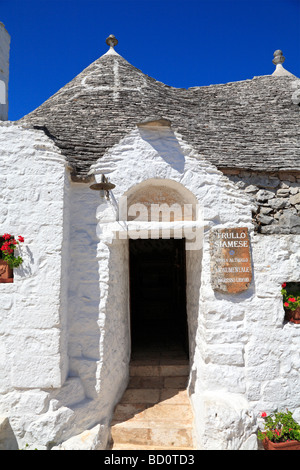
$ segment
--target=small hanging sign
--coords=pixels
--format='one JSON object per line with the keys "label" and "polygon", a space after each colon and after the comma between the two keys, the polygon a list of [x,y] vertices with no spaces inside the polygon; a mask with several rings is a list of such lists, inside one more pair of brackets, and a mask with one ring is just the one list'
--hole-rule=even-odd
{"label": "small hanging sign", "polygon": [[213,289],[224,293],[235,294],[244,291],[248,289],[252,279],[252,272],[250,246],[250,242],[248,228],[242,228],[219,229],[211,230],[210,237],[211,265],[211,279]]}

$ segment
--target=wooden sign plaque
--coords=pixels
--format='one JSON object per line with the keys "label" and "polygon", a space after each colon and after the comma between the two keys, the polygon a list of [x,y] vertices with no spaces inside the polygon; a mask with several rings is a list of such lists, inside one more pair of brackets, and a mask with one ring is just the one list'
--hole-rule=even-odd
{"label": "wooden sign plaque", "polygon": [[252,272],[251,259],[250,244],[248,228],[240,228],[219,229],[211,230],[210,237],[211,263],[211,277],[213,289],[224,293],[235,294],[244,291],[248,289],[252,279]]}

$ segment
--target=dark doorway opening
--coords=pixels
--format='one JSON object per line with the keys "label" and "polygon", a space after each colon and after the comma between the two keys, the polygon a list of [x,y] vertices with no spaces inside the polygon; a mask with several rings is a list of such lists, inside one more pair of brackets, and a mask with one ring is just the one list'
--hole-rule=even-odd
{"label": "dark doorway opening", "polygon": [[179,349],[188,357],[188,332],[186,306],[186,275],[185,252],[185,239],[141,239],[135,240],[129,239],[130,259],[130,292],[131,314],[131,342],[132,354],[142,349],[147,350],[160,349],[164,351]]}

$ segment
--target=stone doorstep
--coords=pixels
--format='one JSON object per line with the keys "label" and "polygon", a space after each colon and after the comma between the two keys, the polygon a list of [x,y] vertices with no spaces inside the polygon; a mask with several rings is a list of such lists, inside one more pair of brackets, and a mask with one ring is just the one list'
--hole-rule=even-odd
{"label": "stone doorstep", "polygon": [[153,388],[159,389],[164,388],[164,383],[165,377],[161,376],[134,376],[130,377],[129,382],[127,388],[130,389],[138,388],[149,389],[155,389]]}
{"label": "stone doorstep", "polygon": [[117,429],[133,429],[137,428],[141,429],[145,428],[156,429],[182,429],[193,430],[193,424],[192,420],[188,419],[188,420],[181,418],[175,416],[166,418],[150,417],[144,416],[146,417],[140,419],[132,418],[126,421],[122,420],[113,420],[110,425]]}
{"label": "stone doorstep", "polygon": [[162,356],[158,358],[152,357],[146,359],[142,358],[137,358],[131,362],[131,367],[138,366],[146,366],[165,365],[187,365],[188,362],[186,358],[180,357],[176,357],[175,355],[171,358],[168,356]]}
{"label": "stone doorstep", "polygon": [[184,376],[173,376],[169,377],[161,376],[134,376],[130,377],[129,383],[127,388],[160,388],[158,389],[167,388],[180,388],[185,389],[187,386],[188,379],[186,375]]}
{"label": "stone doorstep", "polygon": [[176,389],[169,388],[161,390],[160,396],[160,400],[159,400],[161,405],[166,404],[183,404],[191,406],[190,405],[190,401],[188,395],[188,393],[186,389]]}
{"label": "stone doorstep", "polygon": [[154,426],[156,421],[159,425],[163,422],[167,423],[172,422],[173,424],[175,419],[184,426],[190,426],[193,421],[193,414],[190,406],[185,404],[167,405],[159,404],[145,408],[135,413],[129,408],[123,407],[122,404],[116,407],[113,420],[111,425],[118,424],[126,424],[130,425],[135,423],[139,423],[143,421],[152,422]]}
{"label": "stone doorstep", "polygon": [[151,419],[155,418],[173,419],[179,417],[182,419],[193,419],[193,414],[192,409],[190,404],[181,404],[183,403],[172,404],[164,402],[163,403],[159,403],[155,404],[149,404],[123,403],[119,403],[116,407],[114,413],[113,420],[118,422],[123,421],[144,419],[145,416],[150,417]]}
{"label": "stone doorstep", "polygon": [[179,388],[186,389],[188,384],[188,377],[186,376],[174,376],[169,377],[165,377],[164,380],[164,388],[169,389],[167,388],[174,389]]}
{"label": "stone doorstep", "polygon": [[158,363],[155,359],[148,362],[133,361],[130,366],[130,378],[128,386],[120,401],[116,406],[111,424],[111,450],[167,450],[171,449],[193,450],[193,414],[186,388],[189,374],[189,366],[186,361],[177,358],[173,360],[160,358]]}
{"label": "stone doorstep", "polygon": [[[192,449],[193,435],[193,413],[189,401],[187,390],[167,389],[160,390],[146,389],[130,389],[126,391],[121,402],[117,405],[111,425],[111,437],[113,442],[112,449],[118,449],[120,444],[129,449],[131,445],[138,446],[155,446],[155,448],[183,448]],[[147,399],[149,392],[152,396],[157,392],[156,397],[161,396],[159,403],[151,404],[143,402],[139,404],[136,401],[128,402],[138,396],[142,397],[144,391]],[[127,395],[127,391],[134,394]]]}
{"label": "stone doorstep", "polygon": [[154,404],[158,402],[160,398],[160,389],[127,389],[123,395],[123,396],[120,402],[123,403],[147,403]]}
{"label": "stone doorstep", "polygon": [[190,450],[195,450],[194,448],[189,446],[185,447],[181,447],[173,446],[170,449],[170,446],[153,446],[149,445],[133,444],[128,444],[117,443],[117,444],[113,446],[113,450],[144,450],[148,451],[153,450],[173,450],[171,451],[177,450],[182,451],[187,450],[192,451]]}
{"label": "stone doorstep", "polygon": [[124,394],[120,402],[121,403],[141,403],[156,404],[164,402],[166,404],[189,404],[189,400],[188,395],[186,390],[178,389],[127,389]]}
{"label": "stone doorstep", "polygon": [[129,419],[132,417],[137,415],[150,407],[154,406],[150,404],[140,403],[125,403],[119,402],[115,407],[113,419],[117,418],[118,419]]}
{"label": "stone doorstep", "polygon": [[164,446],[190,446],[192,441],[192,428],[188,429],[180,427],[181,428],[170,427],[148,428],[137,427],[127,428],[125,426],[119,427],[115,426],[111,428],[111,436],[116,445],[121,443],[125,444],[128,443],[130,444]]}
{"label": "stone doorstep", "polygon": [[189,364],[176,364],[172,365],[130,365],[130,377],[137,376],[147,376],[145,377],[155,376],[159,377],[162,376],[166,377],[167,376],[188,376],[189,372]]}

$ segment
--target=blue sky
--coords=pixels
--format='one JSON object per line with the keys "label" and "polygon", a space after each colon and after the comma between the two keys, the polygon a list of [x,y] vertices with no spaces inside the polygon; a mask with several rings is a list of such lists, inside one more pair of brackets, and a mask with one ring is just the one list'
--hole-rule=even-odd
{"label": "blue sky", "polygon": [[40,105],[91,63],[107,51],[105,40],[109,34],[114,34],[119,41],[117,52],[146,74],[168,85],[184,88],[249,79],[258,76],[272,73],[274,69],[272,62],[274,50],[281,49],[286,57],[284,67],[300,78],[300,0],[4,0],[0,0],[0,18],[11,36],[11,49],[9,95],[9,120],[17,120]]}

